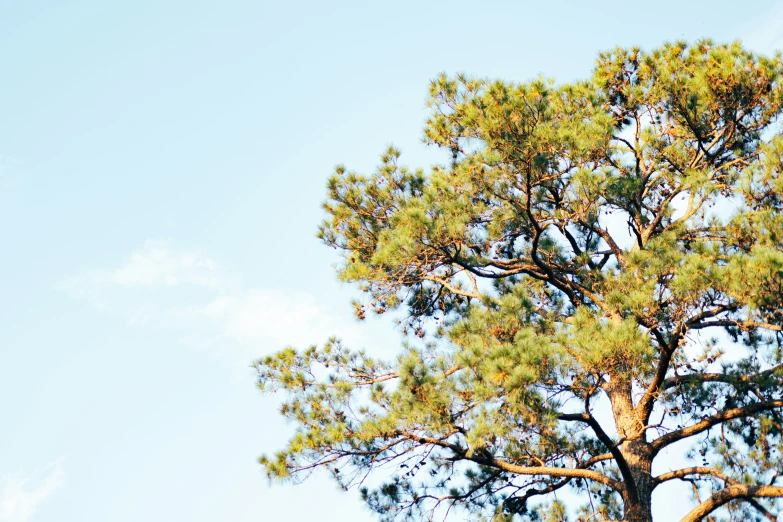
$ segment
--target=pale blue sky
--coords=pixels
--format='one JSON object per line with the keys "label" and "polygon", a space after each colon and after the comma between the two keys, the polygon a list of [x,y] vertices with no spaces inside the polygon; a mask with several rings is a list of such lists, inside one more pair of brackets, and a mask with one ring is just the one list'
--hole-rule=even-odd
{"label": "pale blue sky", "polygon": [[[304,520],[370,522],[355,492],[342,493],[319,475],[301,487],[269,487],[255,458],[280,446],[292,429],[277,418],[275,399],[256,394],[249,362],[290,342],[302,346],[338,332],[353,343],[391,354],[400,339],[384,323],[355,324],[349,303],[353,289],[338,285],[331,267],[336,257],[314,238],[326,178],[338,162],[367,172],[390,142],[401,148],[405,162],[422,167],[438,156],[420,144],[427,81],[443,70],[522,81],[543,73],[563,82],[588,75],[598,51],[617,45],[655,46],[667,40],[708,36],[721,41],[739,38],[763,53],[782,47],[783,7],[780,2],[666,1],[627,4],[615,2],[439,2],[275,3],[259,1],[137,0],[133,2],[0,0],[0,242],[0,318],[0,522],[188,522]],[[683,510],[672,501],[662,502],[657,520],[667,520]]]}

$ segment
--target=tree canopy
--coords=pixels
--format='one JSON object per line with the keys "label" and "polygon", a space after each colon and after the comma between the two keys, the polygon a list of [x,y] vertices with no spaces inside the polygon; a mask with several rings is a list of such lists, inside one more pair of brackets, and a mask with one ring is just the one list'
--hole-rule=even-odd
{"label": "tree canopy", "polygon": [[[371,509],[384,521],[441,519],[461,510],[474,520],[598,520],[651,521],[652,490],[670,480],[681,480],[693,493],[694,507],[682,521],[774,519],[783,493],[783,349],[783,140],[778,121],[783,105],[782,58],[754,55],[737,43],[721,45],[706,41],[670,43],[652,51],[619,48],[599,54],[591,79],[561,85],[544,79],[518,83],[444,75],[431,82],[425,141],[450,152],[451,162],[422,171],[402,167],[398,150],[388,149],[375,173],[365,176],[339,167],[330,181],[319,238],[342,253],[340,279],[357,284],[365,298],[355,304],[358,316],[395,310],[408,337],[396,361],[383,361],[335,340],[301,351],[290,348],[256,362],[260,388],[286,394],[281,413],[295,422],[296,431],[283,451],[260,458],[270,478],[298,480],[323,467],[344,487],[358,486]],[[653,462],[661,451],[682,440],[691,448],[678,469],[654,473]]]}

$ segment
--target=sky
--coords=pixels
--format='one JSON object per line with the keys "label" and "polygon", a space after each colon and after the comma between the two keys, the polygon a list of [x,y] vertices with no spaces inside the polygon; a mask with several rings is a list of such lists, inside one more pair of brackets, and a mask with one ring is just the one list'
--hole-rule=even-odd
{"label": "sky", "polygon": [[[389,143],[403,150],[403,163],[424,167],[442,157],[421,143],[428,81],[442,71],[524,82],[541,74],[561,82],[587,77],[598,52],[618,45],[652,48],[668,40],[710,37],[718,41],[739,40],[765,54],[783,47],[783,2],[768,1],[565,2],[310,2],[142,0],[109,2],[93,0],[0,0],[0,291],[0,522],[187,522],[303,520],[365,522],[373,520],[354,491],[343,493],[321,474],[296,487],[269,485],[256,458],[281,447],[293,429],[277,415],[279,398],[258,393],[250,363],[289,344],[304,347],[335,335],[380,354],[394,354],[401,336],[383,321],[355,322],[349,301],[358,291],[337,281],[333,267],[338,257],[315,238],[326,181],[337,163],[368,173]],[[686,511],[676,487],[658,492],[657,521],[671,520]]]}

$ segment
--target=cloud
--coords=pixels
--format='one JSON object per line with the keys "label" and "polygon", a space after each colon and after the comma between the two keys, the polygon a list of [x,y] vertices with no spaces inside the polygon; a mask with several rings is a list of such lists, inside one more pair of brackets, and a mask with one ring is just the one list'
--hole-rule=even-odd
{"label": "cloud", "polygon": [[67,279],[61,283],[61,287],[75,297],[86,298],[99,308],[105,308],[110,304],[103,300],[105,292],[113,288],[152,288],[184,286],[199,287],[214,290],[226,290],[236,283],[227,276],[216,262],[200,251],[189,251],[173,250],[163,241],[147,241],[142,248],[132,253],[127,261],[118,268],[106,271],[94,271]]}
{"label": "cloud", "polygon": [[92,271],[66,279],[59,285],[73,297],[89,301],[100,311],[120,317],[130,325],[163,328],[181,331],[184,341],[202,348],[215,348],[229,344],[253,347],[255,357],[259,344],[278,349],[288,344],[299,346],[321,343],[334,334],[349,342],[359,342],[359,330],[352,318],[339,316],[318,303],[315,296],[306,292],[284,289],[250,288],[243,285],[238,277],[202,251],[177,249],[162,241],[148,241],[117,268]]}
{"label": "cloud", "polygon": [[304,292],[286,292],[275,290],[261,290],[255,289],[244,292],[237,296],[228,296],[220,297],[209,303],[202,310],[203,314],[220,322],[228,335],[243,341],[265,340],[278,345],[289,343],[295,345],[305,345],[321,342],[331,335],[339,335],[349,342],[358,340],[356,326],[345,319],[338,317],[318,304],[314,296]]}
{"label": "cloud", "polygon": [[64,481],[64,473],[62,463],[65,459],[61,458],[40,471],[28,475],[20,474],[10,474],[0,477],[0,522],[24,522],[30,519],[37,510],[39,506],[55,493],[62,485]]}

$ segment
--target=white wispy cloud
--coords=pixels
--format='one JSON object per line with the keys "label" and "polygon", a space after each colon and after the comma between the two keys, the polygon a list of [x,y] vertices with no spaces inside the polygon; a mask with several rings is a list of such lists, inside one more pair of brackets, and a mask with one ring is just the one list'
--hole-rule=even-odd
{"label": "white wispy cloud", "polygon": [[63,457],[43,469],[30,474],[21,473],[0,475],[0,522],[25,522],[33,516],[41,504],[51,497],[62,485],[64,481]]}
{"label": "white wispy cloud", "polygon": [[116,268],[90,271],[67,279],[59,285],[73,297],[89,300],[98,310],[121,317],[131,325],[173,328],[183,332],[183,341],[206,348],[226,345],[227,339],[238,345],[253,347],[255,357],[260,344],[276,349],[286,345],[304,346],[325,341],[329,336],[336,335],[350,342],[359,342],[359,331],[352,318],[339,316],[318,303],[314,296],[306,292],[282,289],[248,288],[241,283],[241,279],[202,251],[179,249],[161,241],[149,241]]}
{"label": "white wispy cloud", "polygon": [[127,261],[116,269],[93,271],[69,278],[60,285],[75,297],[87,298],[100,309],[109,305],[104,299],[106,292],[113,288],[142,288],[153,289],[163,287],[188,286],[200,287],[218,291],[226,290],[236,283],[224,273],[220,266],[203,252],[196,250],[187,251],[171,249],[164,241],[147,241],[142,248],[132,253]]}
{"label": "white wispy cloud", "polygon": [[339,334],[349,341],[356,337],[355,326],[344,319],[336,316],[318,304],[314,296],[303,292],[285,292],[277,290],[251,289],[232,296],[220,296],[200,309],[203,315],[218,321],[223,327],[226,333],[239,340],[248,341],[263,339],[276,344],[287,344],[301,345],[324,341],[330,335]]}

